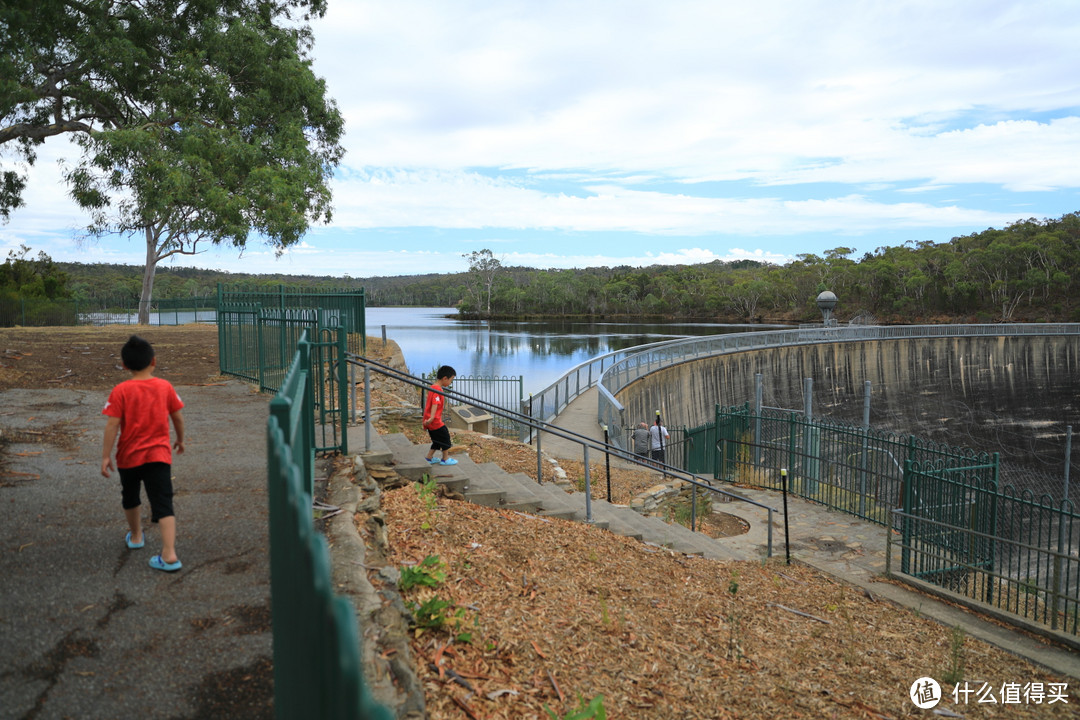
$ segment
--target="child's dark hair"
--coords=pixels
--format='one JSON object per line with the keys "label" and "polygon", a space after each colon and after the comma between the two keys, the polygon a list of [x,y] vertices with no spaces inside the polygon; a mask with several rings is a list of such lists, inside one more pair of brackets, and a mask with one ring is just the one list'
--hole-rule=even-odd
{"label": "child's dark hair", "polygon": [[448,378],[456,377],[456,372],[454,368],[448,365],[440,366],[437,372],[436,377],[437,379]]}
{"label": "child's dark hair", "polygon": [[150,343],[146,340],[136,335],[132,335],[125,344],[121,351],[121,358],[124,365],[128,370],[136,372],[144,369],[150,365],[155,355],[154,351]]}

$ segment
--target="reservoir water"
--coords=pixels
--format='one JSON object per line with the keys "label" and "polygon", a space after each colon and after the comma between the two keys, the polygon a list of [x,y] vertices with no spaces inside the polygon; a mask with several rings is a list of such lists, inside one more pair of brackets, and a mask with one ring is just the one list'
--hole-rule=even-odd
{"label": "reservoir water", "polygon": [[572,320],[551,319],[516,321],[460,319],[455,308],[369,307],[365,310],[368,337],[379,337],[383,325],[388,338],[399,344],[411,374],[429,374],[442,364],[454,366],[460,376],[522,376],[524,393],[534,393],[546,387],[575,365],[602,354],[639,345],[683,337],[763,330],[781,326],[708,323]]}

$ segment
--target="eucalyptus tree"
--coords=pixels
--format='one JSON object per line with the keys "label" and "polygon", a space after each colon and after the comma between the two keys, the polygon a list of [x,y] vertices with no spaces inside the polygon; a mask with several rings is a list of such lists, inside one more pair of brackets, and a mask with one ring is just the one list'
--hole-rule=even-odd
{"label": "eucalyptus tree", "polygon": [[[312,33],[304,21],[324,13],[326,0],[155,0],[106,2],[102,0],[15,0],[0,10],[0,26],[14,51],[0,60],[0,149],[12,142],[24,162],[33,162],[36,145],[63,134],[74,135],[82,155],[65,170],[74,199],[92,214],[89,229],[94,237],[112,233],[140,234],[146,243],[146,263],[140,305],[140,323],[147,320],[156,264],[170,255],[197,253],[201,243],[227,243],[241,249],[255,232],[279,251],[298,241],[312,222],[329,221],[331,209],[330,176],[341,157],[342,117],[311,66]],[[17,208],[24,177],[5,169],[2,210]]]}
{"label": "eucalyptus tree", "polygon": [[476,307],[478,311],[482,308],[485,315],[491,315],[491,303],[496,276],[502,268],[502,263],[488,248],[461,255],[468,261],[469,271],[469,287],[476,300]]}

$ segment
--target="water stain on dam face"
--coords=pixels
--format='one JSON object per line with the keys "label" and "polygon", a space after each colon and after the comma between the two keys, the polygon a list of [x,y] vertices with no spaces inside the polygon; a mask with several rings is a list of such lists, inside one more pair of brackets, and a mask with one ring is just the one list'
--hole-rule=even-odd
{"label": "water stain on dam face", "polygon": [[714,421],[716,405],[740,405],[754,398],[754,374],[763,374],[764,406],[803,410],[804,378],[813,378],[813,416],[861,423],[865,380],[871,382],[871,423],[874,427],[980,451],[1000,452],[1003,458],[1060,474],[1064,464],[1063,441],[1068,424],[1080,431],[1080,336],[981,337],[922,338],[826,343],[747,351],[695,360],[655,372],[628,386],[618,396],[627,410],[626,422],[651,419],[660,408],[669,427],[695,426]]}

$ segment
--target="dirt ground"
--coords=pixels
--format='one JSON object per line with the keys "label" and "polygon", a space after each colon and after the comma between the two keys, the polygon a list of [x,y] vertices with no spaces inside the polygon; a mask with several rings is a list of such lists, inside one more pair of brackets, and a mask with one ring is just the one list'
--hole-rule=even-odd
{"label": "dirt ground", "polygon": [[[1067,682],[1066,702],[975,703],[954,705],[951,685],[944,685],[946,717],[1080,718],[1080,683],[1056,677],[1014,656],[863,593],[807,567],[756,563],[721,563],[671,553],[576,523],[534,518],[440,498],[426,498],[410,486],[383,495],[394,566],[411,567],[433,555],[441,565],[442,579],[404,592],[406,601],[428,609],[429,628],[418,628],[412,645],[431,718],[562,718],[599,696],[609,718],[893,718],[930,716],[913,705],[907,694],[916,678],[954,672],[976,692],[986,683],[1000,690],[1006,683],[1040,683],[1045,690]],[[218,383],[217,334],[213,326],[136,327],[0,329],[0,388],[108,388],[125,378],[118,355],[125,338],[137,331],[156,345],[159,375],[180,386]],[[514,471],[535,469],[535,455],[511,442],[474,440],[466,449],[476,461],[494,460]],[[624,503],[651,478],[613,474],[613,498]],[[374,404],[391,405],[387,398],[374,397]]]}
{"label": "dirt ground", "polygon": [[154,345],[158,363],[156,375],[178,385],[198,385],[219,380],[216,325],[192,325],[178,326],[88,326],[32,328],[0,328],[0,389],[21,388],[57,388],[108,389],[127,378],[120,359],[120,349],[132,334],[140,334]]}

